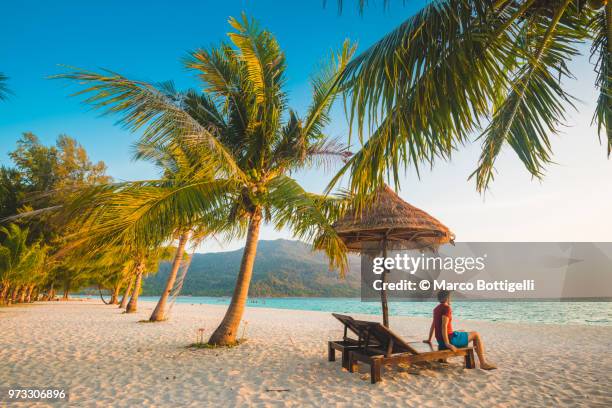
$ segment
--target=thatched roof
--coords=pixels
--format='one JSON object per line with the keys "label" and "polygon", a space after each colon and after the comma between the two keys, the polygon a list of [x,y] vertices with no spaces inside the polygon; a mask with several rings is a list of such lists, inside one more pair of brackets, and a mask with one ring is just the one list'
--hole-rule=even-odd
{"label": "thatched roof", "polygon": [[427,213],[409,204],[399,197],[389,186],[385,185],[375,195],[372,202],[358,214],[354,211],[350,212],[334,224],[335,229],[350,250],[357,251],[380,247],[380,242],[387,238],[389,249],[435,249],[439,246],[454,241],[454,235],[445,225]]}

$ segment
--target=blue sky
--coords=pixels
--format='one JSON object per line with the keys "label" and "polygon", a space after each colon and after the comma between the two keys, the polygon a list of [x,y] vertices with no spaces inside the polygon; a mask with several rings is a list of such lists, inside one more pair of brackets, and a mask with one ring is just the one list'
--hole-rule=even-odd
{"label": "blue sky", "polygon": [[[101,116],[67,95],[75,89],[62,82],[44,78],[62,71],[59,63],[89,69],[108,68],[136,79],[151,81],[174,80],[179,88],[193,87],[199,84],[182,66],[180,60],[190,50],[220,42],[229,30],[227,19],[245,11],[276,35],[287,56],[290,95],[292,107],[303,111],[310,97],[309,77],[332,49],[337,49],[345,38],[357,41],[361,51],[403,21],[423,3],[417,2],[393,2],[387,11],[377,1],[360,17],[351,1],[346,2],[344,13],[339,17],[333,0],[324,9],[321,2],[235,1],[108,1],[104,2],[48,1],[9,2],[3,6],[4,21],[0,28],[0,71],[10,77],[9,85],[15,94],[9,101],[0,104],[0,163],[8,164],[7,154],[23,131],[32,131],[48,144],[64,132],[84,145],[94,160],[104,160],[115,179],[130,180],[155,177],[157,171],[149,164],[131,162],[130,146],[138,137],[114,125],[114,118]],[[609,241],[612,219],[608,214],[612,191],[609,183],[612,167],[590,124],[595,96],[593,69],[582,56],[572,66],[579,79],[567,85],[580,100],[577,112],[571,112],[564,134],[553,141],[557,165],[551,167],[544,182],[532,181],[508,148],[497,163],[499,174],[491,191],[485,198],[476,193],[473,182],[465,180],[475,166],[479,151],[477,143],[462,149],[450,163],[442,163],[419,179],[409,172],[402,183],[401,195],[410,202],[428,211],[450,227],[460,240],[505,241]],[[320,191],[332,175],[320,171],[307,171],[297,177],[308,190]],[[333,136],[345,137],[347,128],[342,110],[337,107],[329,133]],[[291,237],[287,232],[265,227],[261,238]],[[206,243],[201,250],[220,249],[218,243]],[[242,242],[231,242],[224,249],[240,248]]]}

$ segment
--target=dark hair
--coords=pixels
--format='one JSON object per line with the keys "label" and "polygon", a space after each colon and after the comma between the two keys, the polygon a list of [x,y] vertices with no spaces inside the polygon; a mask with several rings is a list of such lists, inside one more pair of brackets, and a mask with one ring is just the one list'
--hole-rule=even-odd
{"label": "dark hair", "polygon": [[451,292],[447,290],[440,290],[437,294],[437,298],[440,303],[442,303],[446,302],[449,298],[451,294]]}

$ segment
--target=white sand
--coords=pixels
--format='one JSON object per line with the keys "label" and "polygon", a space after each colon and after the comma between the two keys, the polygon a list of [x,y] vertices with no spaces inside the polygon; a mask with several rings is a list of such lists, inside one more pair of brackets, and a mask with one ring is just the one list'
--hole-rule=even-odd
{"label": "white sand", "polygon": [[[332,363],[326,361],[326,341],[341,338],[341,327],[329,313],[252,308],[246,312],[248,342],[233,349],[186,349],[186,345],[195,342],[197,329],[205,326],[207,336],[222,317],[225,306],[197,305],[176,305],[170,321],[153,324],[136,323],[148,316],[154,304],[142,302],[138,314],[124,315],[114,306],[107,306],[95,301],[33,304],[0,309],[0,384],[27,387],[68,387],[71,406],[338,406],[493,407],[612,406],[612,327],[594,327],[475,322],[457,323],[455,328],[477,330],[483,334],[491,359],[501,367],[497,371],[464,370],[461,359],[452,360],[447,366],[437,363],[421,367],[404,367],[383,373],[383,382],[370,385],[368,374],[352,374],[342,370],[339,361]],[[412,340],[421,339],[428,331],[426,319],[393,317],[391,323],[394,330]]]}

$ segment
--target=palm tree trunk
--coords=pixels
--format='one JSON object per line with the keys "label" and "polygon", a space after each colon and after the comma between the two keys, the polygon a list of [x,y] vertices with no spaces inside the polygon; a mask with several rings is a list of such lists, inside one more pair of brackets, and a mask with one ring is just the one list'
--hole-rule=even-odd
{"label": "palm tree trunk", "polygon": [[25,292],[25,302],[29,303],[31,302],[31,298],[32,292],[34,288],[34,285],[31,284],[30,286],[29,284]]}
{"label": "palm tree trunk", "polygon": [[25,301],[27,289],[27,285],[22,285],[18,293],[18,303],[24,303]]}
{"label": "palm tree trunk", "polygon": [[120,304],[119,308],[125,309],[127,306],[129,296],[133,286],[134,279],[131,275],[129,278],[128,285],[125,291]]}
{"label": "palm tree trunk", "polygon": [[167,300],[174,285],[178,271],[181,265],[185,247],[189,237],[189,233],[187,232],[182,234],[179,238],[178,246],[168,278],[163,292],[149,320],[153,322],[165,320],[165,311]]}
{"label": "palm tree trunk", "polygon": [[68,300],[69,298],[69,291],[66,287],[64,290],[62,299],[64,300]]}
{"label": "palm tree trunk", "polygon": [[118,299],[119,295],[119,292],[121,287],[121,283],[119,283],[114,286],[109,304],[111,305],[115,305],[119,303]]}
{"label": "palm tree trunk", "polygon": [[33,288],[33,292],[31,296],[31,302],[35,302],[38,301],[39,296],[40,292],[40,288],[38,285]]}
{"label": "palm tree trunk", "polygon": [[256,254],[261,221],[261,210],[257,209],[251,218],[239,273],[237,279],[231,302],[221,323],[209,339],[208,343],[214,345],[230,345],[236,343],[236,337],[239,325],[243,315],[246,302]]}
{"label": "palm tree trunk", "polygon": [[141,285],[144,266],[144,262],[140,262],[137,267],[136,276],[134,287],[130,300],[126,308],[126,313],[135,313],[137,310],[138,299]]}
{"label": "palm tree trunk", "polygon": [[7,302],[7,297],[9,286],[8,282],[7,284],[2,284],[2,288],[0,291],[0,304],[6,304]]}
{"label": "palm tree trunk", "polygon": [[99,295],[102,301],[105,305],[107,305],[110,303],[105,301],[104,296],[102,292],[102,288],[101,285],[98,285]]}
{"label": "palm tree trunk", "polygon": [[15,286],[12,291],[10,298],[10,303],[15,303],[17,299],[18,294],[20,287],[21,286]]}

